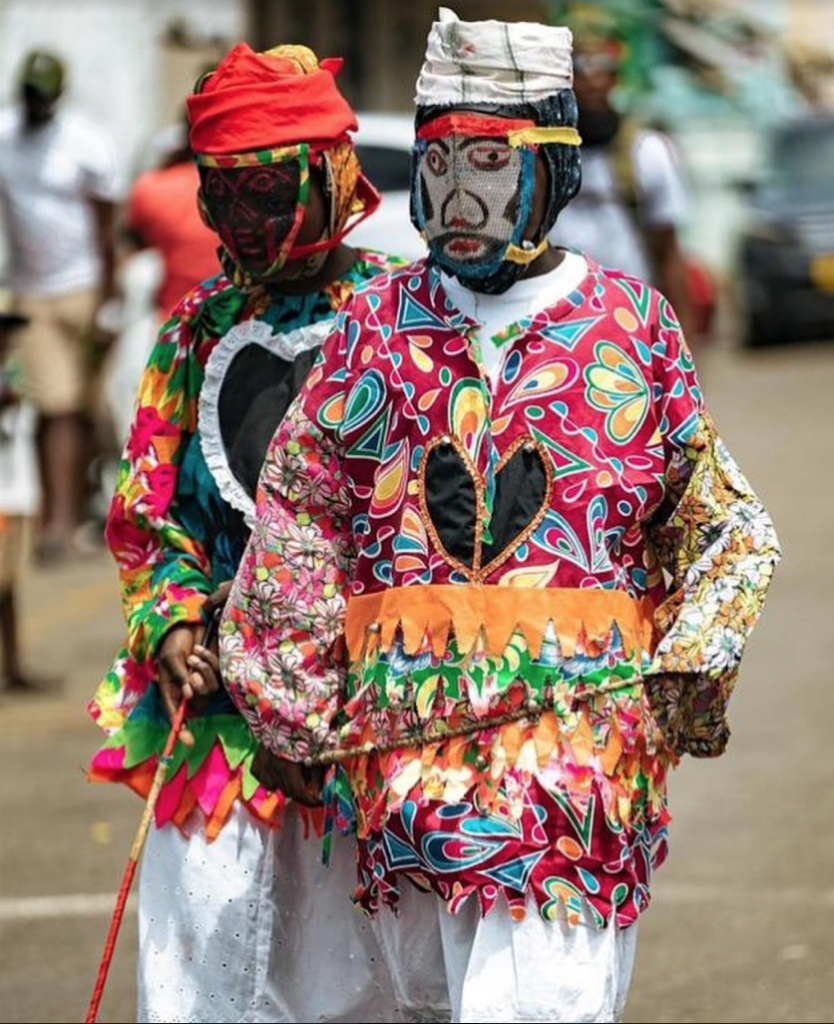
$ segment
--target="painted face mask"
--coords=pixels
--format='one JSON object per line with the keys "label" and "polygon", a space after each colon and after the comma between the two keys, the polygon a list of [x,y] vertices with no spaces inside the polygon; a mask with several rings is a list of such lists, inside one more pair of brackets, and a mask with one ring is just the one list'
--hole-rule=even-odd
{"label": "painted face mask", "polygon": [[[297,278],[317,273],[328,254],[354,226],[378,208],[379,196],[361,172],[353,147],[346,141],[326,151],[312,151],[307,144],[227,157],[197,156],[201,176],[200,205],[205,221],[220,236],[224,252],[224,266],[236,285],[246,287],[276,278]],[[320,238],[301,246],[296,242],[309,208],[311,171],[316,168],[327,208]],[[291,262],[292,274],[284,269]]]}
{"label": "painted face mask", "polygon": [[272,161],[238,163],[228,167],[216,159],[199,158],[201,183],[200,200],[204,218],[219,236],[224,248],[242,273],[256,279],[266,280],[278,273],[287,261],[306,212],[309,193],[309,162],[301,146],[270,154]]}
{"label": "painted face mask", "polygon": [[432,120],[419,128],[414,153],[412,207],[416,225],[425,238],[435,262],[476,289],[496,276],[508,262],[517,266],[519,274],[545,250],[547,240],[525,241],[524,236],[533,208],[537,146],[544,142],[579,143],[578,133],[572,128],[539,128],[531,121],[454,113]]}

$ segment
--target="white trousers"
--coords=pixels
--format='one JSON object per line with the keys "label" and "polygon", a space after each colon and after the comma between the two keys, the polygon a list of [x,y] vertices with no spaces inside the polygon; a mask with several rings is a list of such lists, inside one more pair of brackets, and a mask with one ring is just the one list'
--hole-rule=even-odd
{"label": "white trousers", "polygon": [[[621,1021],[632,977],[636,947],[637,926],[622,930],[612,926],[602,932],[584,924],[570,926],[564,919],[546,923],[532,906],[524,920],[514,922],[505,904],[499,902],[485,919],[473,899],[454,917],[436,896],[423,895],[405,886],[399,917],[382,910],[378,919],[379,934],[397,991],[427,992],[436,1003],[441,1002],[432,987],[432,977],[445,973],[454,1024],[501,1024],[612,1022]],[[425,955],[437,932],[433,916],[439,925],[443,963],[438,965],[435,949]],[[440,1016],[425,1019],[442,1020]]]}
{"label": "white trousers", "polygon": [[[371,1022],[448,1020],[448,1016],[431,1016],[423,1001],[445,993],[441,968],[425,992],[422,978],[393,985],[372,924],[349,903],[357,881],[353,842],[336,837],[330,869],[321,866],[320,842],[314,837],[304,840],[302,821],[290,810],[280,831],[270,830],[238,807],[216,841],[208,843],[200,830],[187,839],[173,825],[151,830],[140,875],[139,912],[138,1021],[171,1024],[300,1024],[304,1022]],[[420,939],[433,949],[440,949],[439,924],[427,899]]]}
{"label": "white trousers", "polygon": [[304,839],[301,819],[290,810],[280,831],[268,829],[238,808],[217,839],[209,844],[198,830],[187,840],[173,825],[151,831],[145,851],[139,887],[139,1024],[300,1024],[304,1022],[453,1022],[457,1024],[525,1024],[529,1022],[613,1022],[621,1020],[633,970],[637,928],[598,931],[590,927],[544,922],[533,907],[522,922],[514,921],[502,902],[484,919],[473,899],[454,917],[435,895],[419,893],[405,882],[398,916],[383,909],[373,924],[350,907],[349,896],[356,884],[353,844],[337,836],[330,869],[321,867],[317,839]]}

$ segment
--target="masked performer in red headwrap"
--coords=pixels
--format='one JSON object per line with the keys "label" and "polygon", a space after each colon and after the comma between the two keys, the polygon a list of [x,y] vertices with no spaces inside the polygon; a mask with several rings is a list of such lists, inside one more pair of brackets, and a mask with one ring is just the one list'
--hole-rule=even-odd
{"label": "masked performer in red headwrap", "polygon": [[[429,246],[430,258],[374,281],[348,304],[270,448],[258,488],[257,521],[233,587],[221,633],[225,684],[275,759],[274,774],[287,794],[308,793],[310,772],[332,766],[324,791],[352,799],[357,813],[361,878],[358,900],[370,910],[401,899],[409,881],[434,893],[421,899],[441,909],[442,945],[456,1022],[611,1021],[620,1019],[628,989],[638,917],[648,904],[651,874],[666,852],[666,774],[680,754],[717,755],[727,741],[726,713],[744,643],[758,615],[779,552],[771,521],[714,431],[677,318],[666,299],[643,282],[547,244],[554,221],[580,185],[570,32],[542,25],[460,21],[446,10],[432,30],[419,90],[411,211]],[[400,962],[406,978],[422,967],[413,957]]]}
{"label": "masked performer in red headwrap", "polygon": [[[330,873],[321,868],[317,842],[303,842],[320,824],[314,813],[285,807],[283,795],[268,792],[252,773],[256,743],[247,724],[218,685],[215,653],[199,645],[208,618],[207,596],[236,573],[254,511],[254,489],[268,441],[309,370],[335,313],[356,287],[393,265],[385,256],[348,249],[343,239],[353,224],[373,210],[378,199],[361,172],[350,138],[357,121],[334,81],[339,61],[318,60],[305,47],[282,47],[260,54],[241,44],[198,87],[188,103],[192,145],[200,170],[199,201],[206,220],[219,236],[224,273],[188,292],[163,327],[141,384],[135,418],[123,459],[106,534],[119,566],[129,639],[90,707],[109,739],[93,760],[91,774],[95,780],[120,781],[146,795],[169,729],[169,718],[184,694],[191,695],[186,744],[179,744],[162,793],[142,870],[140,894],[139,1021],[385,1021],[394,1011],[375,940],[344,896],[354,869],[351,845],[336,846]],[[321,572],[313,565],[308,582],[312,591],[319,587]]]}

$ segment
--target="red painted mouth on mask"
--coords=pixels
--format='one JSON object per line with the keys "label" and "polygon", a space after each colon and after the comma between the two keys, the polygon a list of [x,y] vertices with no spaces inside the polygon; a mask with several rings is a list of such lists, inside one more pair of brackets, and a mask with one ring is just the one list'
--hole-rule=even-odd
{"label": "red painted mouth on mask", "polygon": [[445,253],[450,257],[458,259],[472,260],[484,255],[488,251],[489,247],[488,243],[483,240],[470,237],[459,237],[450,239],[444,246]]}
{"label": "red painted mouth on mask", "polygon": [[266,248],[264,235],[251,230],[236,228],[235,230],[224,232],[224,240],[229,248],[242,256],[255,257],[264,256]]}
{"label": "red painted mouth on mask", "polygon": [[227,239],[227,247],[233,256],[253,271],[262,270],[274,263],[281,254],[283,245],[288,233],[285,225],[281,224],[278,232],[271,224],[266,224],[257,230],[240,227],[235,228]]}
{"label": "red painted mouth on mask", "polygon": [[235,249],[240,255],[244,257],[257,259],[261,258],[266,259],[268,258],[263,245],[242,245],[239,243],[235,245]]}

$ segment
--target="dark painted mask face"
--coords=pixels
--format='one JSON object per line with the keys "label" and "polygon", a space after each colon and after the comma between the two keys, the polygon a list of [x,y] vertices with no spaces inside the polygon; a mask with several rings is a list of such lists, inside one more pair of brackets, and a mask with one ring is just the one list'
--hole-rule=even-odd
{"label": "dark painted mask face", "polygon": [[266,278],[277,272],[286,262],[305,212],[306,204],[301,201],[301,165],[296,159],[261,166],[228,168],[204,167],[200,169],[202,199],[211,224],[218,234],[224,247],[243,271],[255,278]]}

